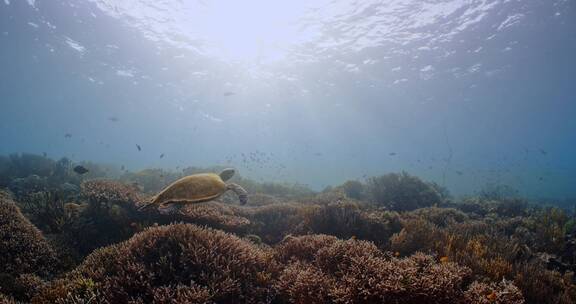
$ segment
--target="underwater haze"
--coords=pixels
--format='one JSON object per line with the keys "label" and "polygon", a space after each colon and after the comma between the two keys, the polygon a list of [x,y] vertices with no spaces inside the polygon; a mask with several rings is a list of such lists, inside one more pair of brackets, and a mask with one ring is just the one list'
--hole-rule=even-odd
{"label": "underwater haze", "polygon": [[132,171],[154,168],[229,166],[237,168],[241,175],[258,181],[298,183],[316,190],[387,173],[404,171],[448,188],[455,195],[475,194],[488,184],[503,184],[519,191],[523,197],[563,199],[576,197],[576,2],[568,0],[439,0],[357,1],[346,0],[238,1],[204,0],[193,1],[111,0],[4,0],[0,4],[0,155],[22,152],[123,166]]}

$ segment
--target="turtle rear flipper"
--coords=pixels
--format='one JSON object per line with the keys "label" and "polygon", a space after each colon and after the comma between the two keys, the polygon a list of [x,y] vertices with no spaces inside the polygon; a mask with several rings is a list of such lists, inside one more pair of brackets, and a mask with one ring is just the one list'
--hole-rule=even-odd
{"label": "turtle rear flipper", "polygon": [[245,205],[247,203],[248,199],[248,195],[246,190],[239,185],[234,183],[228,183],[227,185],[227,189],[232,191],[237,194],[241,205]]}

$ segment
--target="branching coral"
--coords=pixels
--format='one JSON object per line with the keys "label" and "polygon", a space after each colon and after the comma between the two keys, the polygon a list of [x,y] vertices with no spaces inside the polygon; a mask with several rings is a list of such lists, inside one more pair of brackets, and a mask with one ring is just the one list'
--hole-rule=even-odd
{"label": "branching coral", "polygon": [[350,181],[347,181],[343,184],[338,187],[338,188],[342,190],[347,197],[352,199],[361,200],[365,198],[366,196],[366,192],[364,184],[359,181],[352,180],[348,180]]}
{"label": "branching coral", "polygon": [[3,292],[10,295],[15,299],[21,301],[28,301],[44,286],[45,282],[41,278],[36,275],[32,274],[22,274],[14,277],[6,274],[0,276],[0,285]]}
{"label": "branching coral", "polygon": [[71,220],[71,215],[65,207],[66,202],[61,194],[55,191],[44,191],[40,192],[30,193],[20,197],[19,200],[18,205],[22,211],[39,229],[48,234],[57,233],[61,233]]}
{"label": "branching coral", "polygon": [[104,180],[91,180],[82,183],[81,188],[81,197],[87,201],[86,205],[73,204],[73,205],[68,204],[64,206],[66,213],[72,217],[72,224],[64,231],[69,242],[80,254],[84,255],[99,247],[124,240],[130,237],[137,230],[134,226],[138,213],[136,210],[136,205],[141,199],[137,192],[132,187],[116,182]]}
{"label": "branching coral", "polygon": [[315,209],[306,215],[306,226],[312,233],[333,235],[342,238],[346,238],[355,237],[360,239],[374,241],[377,245],[385,247],[388,246],[388,240],[392,234],[400,231],[401,227],[400,220],[398,214],[394,212],[373,211],[369,212],[362,210],[358,203],[342,201],[325,205]]}
{"label": "branching coral", "polygon": [[367,190],[370,195],[372,200],[378,204],[393,210],[402,211],[413,210],[418,208],[427,207],[439,204],[442,200],[440,194],[431,185],[426,183],[417,177],[409,175],[405,172],[400,173],[391,173],[377,177],[373,177],[368,180],[367,186]]}
{"label": "branching coral", "polygon": [[417,251],[425,251],[423,252],[434,251],[438,248],[438,240],[442,238],[442,232],[433,224],[422,219],[409,219],[403,221],[403,227],[401,231],[395,234],[390,238],[391,248],[392,251],[397,252],[402,255],[406,255],[411,254]]}
{"label": "branching coral", "polygon": [[117,182],[108,180],[90,180],[82,183],[81,186],[81,195],[87,199],[88,199],[91,204],[95,204],[99,203],[104,204],[120,204],[129,207],[135,207],[136,203],[142,201],[142,198],[139,196],[134,187]]}
{"label": "branching coral", "polygon": [[520,287],[528,303],[549,303],[562,304],[575,303],[576,297],[576,287],[573,282],[573,274],[569,273],[562,275],[555,271],[551,271],[544,269],[541,265],[532,262],[520,264],[516,266],[516,276],[514,279],[515,284]]}
{"label": "branching coral", "polygon": [[0,304],[16,304],[16,300],[15,302],[14,299],[5,295],[1,293],[0,294]]}
{"label": "branching coral", "polygon": [[535,239],[533,246],[540,250],[552,253],[561,251],[564,246],[566,232],[566,225],[568,222],[568,217],[564,211],[558,208],[545,208],[536,211],[532,216],[527,219],[526,225],[529,230],[534,232]]}
{"label": "branching coral", "polygon": [[236,237],[217,230],[205,229],[189,224],[176,224],[148,229],[136,235],[126,242],[99,249],[86,258],[84,263],[65,278],[53,283],[33,300],[37,303],[53,302],[70,294],[81,296],[76,285],[79,280],[88,280],[93,282],[93,294],[99,294],[103,301],[110,303],[149,303],[156,299],[165,299],[174,295],[181,301],[172,303],[189,303],[198,299],[220,303],[248,303],[269,302],[273,295],[270,288],[276,267],[271,254],[251,244]]}
{"label": "branching coral", "polygon": [[266,205],[277,204],[281,202],[278,198],[270,195],[259,193],[255,193],[253,194],[249,194],[248,197],[248,201],[247,206],[262,206]]}
{"label": "branching coral", "polygon": [[8,293],[20,300],[26,300],[32,291],[33,285],[40,280],[36,275],[47,277],[52,273],[58,270],[58,263],[55,252],[44,238],[38,229],[31,224],[22,214],[14,202],[3,196],[0,197],[0,292]]}
{"label": "branching coral", "polygon": [[14,275],[28,273],[34,273],[43,276],[48,275],[54,268],[56,264],[56,258],[53,250],[37,228],[32,225],[22,214],[14,202],[4,197],[0,197],[0,253],[0,272]]}
{"label": "branching coral", "polygon": [[405,215],[405,218],[419,218],[424,219],[434,224],[439,227],[446,227],[457,223],[461,223],[469,220],[469,217],[464,213],[456,209],[448,208],[429,207],[427,208],[423,208],[417,209]]}
{"label": "branching coral", "polygon": [[299,304],[317,304],[332,303],[332,290],[335,289],[335,280],[318,268],[302,262],[296,261],[287,266],[282,272],[275,286],[279,293],[279,302],[283,302]]}
{"label": "branching coral", "polygon": [[305,262],[310,262],[314,261],[317,251],[323,248],[338,242],[338,238],[333,236],[321,235],[309,235],[303,236],[296,237],[292,236],[288,236],[280,243],[275,248],[275,252],[276,258],[283,263],[286,263],[292,260],[304,261]]}
{"label": "branching coral", "polygon": [[283,269],[276,286],[280,302],[297,303],[463,303],[466,283],[472,272],[468,269],[453,263],[438,263],[434,257],[418,253],[405,259],[397,259],[383,253],[372,243],[350,239],[345,241],[328,236],[302,236],[288,238],[275,248],[277,259],[289,265]]}
{"label": "branching coral", "polygon": [[283,239],[287,234],[301,234],[305,232],[304,227],[304,223],[306,214],[316,207],[307,205],[290,203],[280,204],[268,205],[255,208],[249,208],[239,209],[239,214],[248,218],[251,222],[250,233],[257,235],[266,243],[271,244],[276,243]]}
{"label": "branching coral", "polygon": [[473,282],[465,293],[464,298],[465,296],[466,303],[475,304],[524,304],[524,299],[519,289],[509,281],[500,281],[502,282],[486,284],[486,283]]}
{"label": "branching coral", "polygon": [[192,223],[200,225],[206,225],[212,228],[222,229],[223,230],[240,234],[244,233],[250,224],[250,221],[246,218],[235,214],[234,209],[230,206],[225,204],[215,202],[196,204],[189,205],[180,210],[181,216],[176,217],[188,223]]}

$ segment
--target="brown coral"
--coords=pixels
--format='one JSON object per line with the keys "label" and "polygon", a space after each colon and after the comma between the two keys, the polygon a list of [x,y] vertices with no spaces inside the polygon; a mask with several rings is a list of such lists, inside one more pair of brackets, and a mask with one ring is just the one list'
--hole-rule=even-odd
{"label": "brown coral", "polygon": [[181,209],[178,218],[186,222],[202,225],[206,225],[210,227],[224,230],[229,232],[242,233],[247,229],[250,224],[250,221],[244,217],[236,215],[234,209],[230,206],[225,204],[214,202],[209,203],[195,204],[190,204]]}
{"label": "brown coral", "polygon": [[0,304],[16,304],[16,301],[10,297],[7,296],[1,293],[0,294]]}
{"label": "brown coral", "polygon": [[[303,236],[288,238],[275,248],[278,258],[283,261],[291,261],[288,267],[284,269],[277,284],[279,300],[292,303],[462,303],[465,281],[471,274],[470,269],[451,263],[440,264],[433,257],[419,253],[404,259],[393,258],[383,253],[372,243],[352,239],[344,241],[327,236]],[[306,244],[314,244],[307,248]],[[315,289],[317,293],[310,292]]]}
{"label": "brown coral", "polygon": [[34,273],[43,276],[48,275],[54,268],[56,264],[56,256],[53,250],[37,228],[32,225],[22,214],[14,202],[4,197],[0,197],[0,253],[0,271],[9,274],[14,275],[28,273]]}
{"label": "brown coral", "polygon": [[272,295],[269,287],[275,270],[272,255],[253,245],[236,237],[217,230],[205,229],[189,224],[176,224],[172,225],[150,228],[123,243],[99,249],[89,256],[82,265],[64,279],[55,282],[34,299],[35,303],[53,302],[70,294],[80,296],[76,282],[81,280],[93,282],[93,294],[100,294],[103,300],[112,303],[148,303],[153,301],[166,302],[171,295],[182,301],[173,303],[190,303],[193,299],[221,303],[247,303],[268,302]]}
{"label": "brown coral", "polygon": [[396,212],[378,211],[370,211],[363,210],[361,205],[355,202],[347,201],[340,201],[333,203],[327,204],[311,210],[306,217],[306,225],[311,233],[332,235],[346,239],[352,237],[375,242],[379,246],[384,247],[388,247],[389,238],[395,233],[400,231],[401,227],[399,216]]}
{"label": "brown coral", "polygon": [[97,203],[118,204],[134,207],[136,203],[142,201],[142,197],[137,193],[135,188],[118,182],[107,180],[90,180],[82,183],[81,186],[81,195],[89,200],[93,204]]}
{"label": "brown coral", "polygon": [[402,211],[414,210],[414,209],[436,205],[442,202],[442,198],[434,187],[415,176],[411,176],[405,172],[399,173],[391,173],[376,177],[369,178],[367,184],[366,188],[372,200],[378,204],[393,210]]}
{"label": "brown coral", "polygon": [[279,244],[275,248],[275,255],[278,260],[284,263],[294,260],[310,262],[314,261],[316,253],[322,248],[324,248],[338,241],[338,238],[333,236],[321,235],[309,235],[303,236],[296,237],[292,236],[288,236]]}
{"label": "brown coral", "polygon": [[562,304],[575,303],[576,297],[576,285],[574,285],[573,274],[569,273],[562,275],[556,271],[546,270],[540,265],[533,263],[524,263],[517,266],[517,273],[514,279],[515,284],[522,289],[523,293],[527,300],[527,303],[551,303]]}
{"label": "brown coral", "polygon": [[486,283],[473,282],[465,293],[464,298],[465,296],[466,303],[475,304],[524,304],[524,299],[519,289],[509,281],[500,281],[502,282],[486,284]]}
{"label": "brown coral", "polygon": [[305,215],[315,208],[314,206],[309,206],[301,204],[289,203],[283,204],[277,204],[269,205],[253,208],[249,208],[239,209],[239,214],[248,218],[251,222],[250,233],[257,235],[266,243],[271,244],[279,242],[288,234],[302,234],[305,232],[304,227]]}
{"label": "brown coral", "polygon": [[280,300],[291,303],[300,304],[316,304],[331,303],[332,291],[335,287],[334,279],[319,269],[308,264],[297,261],[290,264],[283,270],[275,286],[280,294]]}
{"label": "brown coral", "polygon": [[441,230],[439,230],[437,226],[423,219],[418,218],[416,219],[412,219],[404,220],[402,224],[404,228],[399,232],[393,235],[390,239],[392,251],[405,255],[411,254],[417,251],[425,251],[423,252],[434,251],[438,246],[438,240],[442,239],[443,234]]}
{"label": "brown coral", "polygon": [[56,254],[37,228],[32,225],[22,214],[14,202],[3,195],[0,200],[0,292],[8,293],[20,300],[27,300],[34,282],[38,282],[37,275],[44,277],[48,276],[58,268]]}

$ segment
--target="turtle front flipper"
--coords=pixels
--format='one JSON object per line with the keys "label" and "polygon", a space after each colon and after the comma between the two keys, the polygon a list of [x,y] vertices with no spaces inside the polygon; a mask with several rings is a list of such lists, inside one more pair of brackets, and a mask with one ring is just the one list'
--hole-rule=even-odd
{"label": "turtle front flipper", "polygon": [[157,203],[155,198],[157,197],[153,197],[148,201],[144,201],[142,205],[137,208],[138,211],[143,211],[147,209],[153,205],[155,205]]}
{"label": "turtle front flipper", "polygon": [[185,204],[180,202],[167,202],[169,203],[164,203],[160,204],[157,210],[161,214],[167,215],[172,214],[177,214],[181,213],[181,209],[185,206]]}
{"label": "turtle front flipper", "polygon": [[232,191],[238,195],[241,206],[246,204],[248,200],[248,196],[247,191],[240,186],[240,185],[233,183],[228,183],[227,185],[227,189]]}

